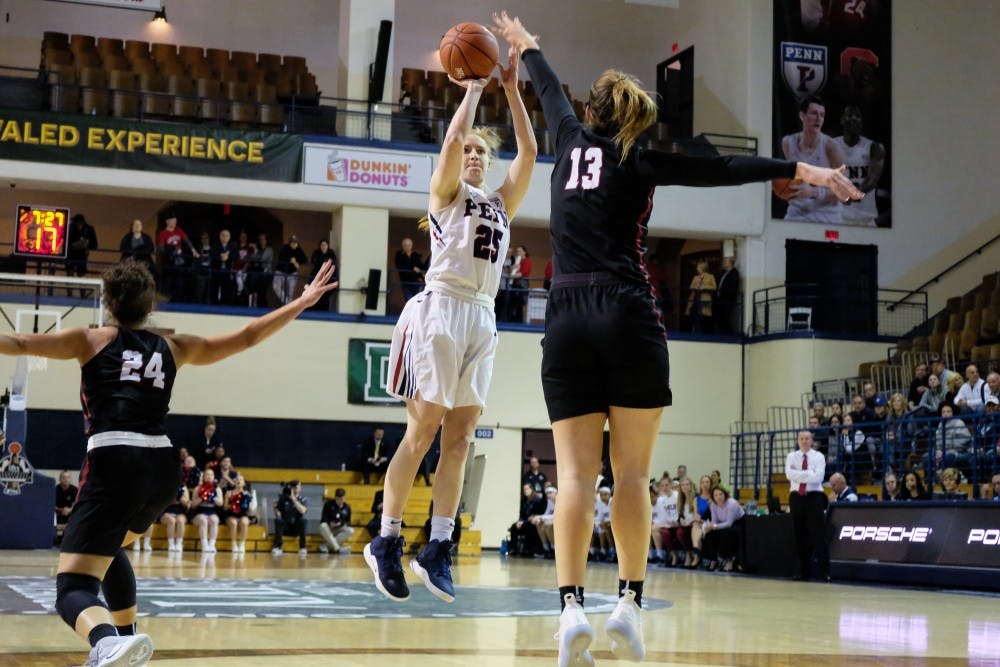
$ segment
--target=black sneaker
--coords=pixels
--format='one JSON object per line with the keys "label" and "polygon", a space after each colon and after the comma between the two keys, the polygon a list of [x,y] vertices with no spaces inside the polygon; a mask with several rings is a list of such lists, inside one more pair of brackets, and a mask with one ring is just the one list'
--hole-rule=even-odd
{"label": "black sneaker", "polygon": [[429,591],[444,602],[454,602],[454,589],[451,572],[451,553],[452,542],[448,540],[442,541],[432,539],[410,563],[411,569],[421,577]]}
{"label": "black sneaker", "polygon": [[366,545],[363,552],[364,558],[370,568],[375,575],[375,583],[378,590],[388,598],[394,601],[406,601],[409,597],[409,590],[405,579],[401,561],[405,540],[400,536],[387,538],[377,535],[370,543]]}

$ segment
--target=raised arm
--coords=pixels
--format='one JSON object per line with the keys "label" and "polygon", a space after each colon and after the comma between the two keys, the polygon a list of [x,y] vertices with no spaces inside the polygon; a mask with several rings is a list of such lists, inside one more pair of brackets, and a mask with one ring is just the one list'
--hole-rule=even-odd
{"label": "raised arm", "polygon": [[504,181],[499,191],[503,197],[509,218],[513,218],[527,191],[537,154],[537,144],[530,120],[518,87],[519,51],[511,45],[508,54],[508,68],[502,68],[502,83],[511,113],[517,147],[517,154],[512,162]]}
{"label": "raised arm", "polygon": [[211,364],[243,351],[258,344],[278,331],[296,318],[301,312],[318,302],[321,296],[336,287],[335,283],[328,284],[334,269],[332,262],[327,261],[298,298],[276,310],[257,318],[240,329],[229,333],[208,337],[177,334],[166,337],[174,355],[175,364],[179,367],[185,364],[204,365]]}
{"label": "raised arm", "polygon": [[438,162],[430,180],[430,210],[435,211],[445,207],[453,200],[458,191],[462,167],[465,139],[472,127],[476,108],[486,83],[485,79],[458,81],[451,78],[452,82],[465,88],[466,92],[450,123],[442,144]]}
{"label": "raised arm", "polygon": [[52,333],[40,334],[8,333],[0,333],[0,354],[13,356],[32,355],[61,360],[77,359],[82,365],[93,356],[95,345],[90,342],[90,336],[108,338],[107,332],[111,329],[91,329],[74,328]]}

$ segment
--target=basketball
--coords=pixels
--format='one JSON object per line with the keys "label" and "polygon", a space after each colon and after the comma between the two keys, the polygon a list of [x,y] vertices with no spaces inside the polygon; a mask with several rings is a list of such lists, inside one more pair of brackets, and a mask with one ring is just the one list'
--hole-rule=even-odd
{"label": "basketball", "polygon": [[459,80],[488,78],[499,60],[499,48],[495,36],[485,27],[476,23],[466,22],[457,25],[448,30],[440,42],[439,55],[443,68],[452,78]]}
{"label": "basketball", "polygon": [[782,200],[788,201],[795,195],[795,188],[799,186],[803,183],[800,179],[776,178],[771,181],[773,193]]}

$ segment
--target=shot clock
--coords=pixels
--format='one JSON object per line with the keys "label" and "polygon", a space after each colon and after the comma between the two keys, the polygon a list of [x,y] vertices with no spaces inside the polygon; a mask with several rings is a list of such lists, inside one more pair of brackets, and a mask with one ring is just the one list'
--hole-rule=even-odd
{"label": "shot clock", "polygon": [[27,257],[59,259],[65,259],[67,255],[67,236],[70,212],[68,208],[27,205],[17,205],[15,228],[14,254]]}

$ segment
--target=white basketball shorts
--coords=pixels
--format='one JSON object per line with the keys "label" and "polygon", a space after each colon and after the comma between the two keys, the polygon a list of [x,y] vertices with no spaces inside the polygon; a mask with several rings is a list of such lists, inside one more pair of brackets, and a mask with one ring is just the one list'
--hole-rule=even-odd
{"label": "white basketball shorts", "polygon": [[402,399],[419,397],[450,409],[475,405],[484,408],[490,383],[497,344],[495,313],[491,308],[437,292],[425,291],[411,298],[406,304],[393,332],[389,363],[390,375],[387,392]]}

